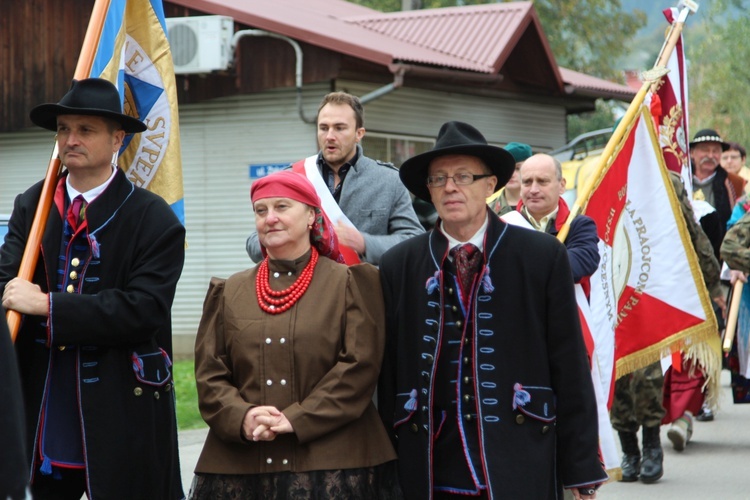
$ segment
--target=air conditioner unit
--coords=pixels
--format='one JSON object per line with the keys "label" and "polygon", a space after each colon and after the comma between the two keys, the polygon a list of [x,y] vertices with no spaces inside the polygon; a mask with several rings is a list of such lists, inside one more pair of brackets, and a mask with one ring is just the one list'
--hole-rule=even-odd
{"label": "air conditioner unit", "polygon": [[200,16],[173,18],[166,18],[167,35],[172,52],[175,74],[185,74],[208,73],[215,70],[226,70],[232,63],[231,42],[234,31],[234,24],[231,16],[215,16]]}

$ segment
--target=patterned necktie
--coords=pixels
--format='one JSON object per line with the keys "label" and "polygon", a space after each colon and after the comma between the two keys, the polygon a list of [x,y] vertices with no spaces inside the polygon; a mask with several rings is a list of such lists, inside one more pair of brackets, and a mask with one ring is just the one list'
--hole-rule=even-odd
{"label": "patterned necktie", "polygon": [[482,259],[482,254],[475,245],[468,243],[453,248],[451,252],[456,268],[459,279],[463,303],[467,303],[475,276],[479,270]]}
{"label": "patterned necktie", "polygon": [[82,195],[78,195],[72,202],[70,208],[70,213],[72,216],[75,223],[76,229],[80,223],[85,219],[85,211],[87,204],[85,200]]}

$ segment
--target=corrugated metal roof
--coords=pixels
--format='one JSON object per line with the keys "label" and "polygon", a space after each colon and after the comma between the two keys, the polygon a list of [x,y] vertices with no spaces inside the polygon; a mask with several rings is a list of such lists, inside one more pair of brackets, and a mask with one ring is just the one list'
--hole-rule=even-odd
{"label": "corrugated metal roof", "polygon": [[[531,2],[515,2],[473,6],[418,10],[385,14],[378,13],[356,17],[347,17],[346,21],[387,36],[408,43],[410,47],[420,47],[465,61],[479,71],[487,73],[497,73],[517,41],[522,30],[529,24],[532,7]],[[411,53],[400,53],[393,56],[404,61],[432,64],[437,62],[429,60],[417,60]]]}
{"label": "corrugated metal roof", "polygon": [[[313,2],[306,0],[168,0],[172,3],[211,14],[230,16],[237,22],[283,35],[344,54],[387,66],[398,60],[398,55],[411,55],[410,60],[428,62],[440,66],[481,72],[481,67],[456,57],[441,54],[434,50],[413,45],[366,29],[340,19],[342,15],[361,15],[364,7],[351,8],[351,3],[344,0],[317,0]],[[365,9],[376,15],[381,13],[370,9]]]}
{"label": "corrugated metal roof", "polygon": [[628,87],[562,68],[558,68],[531,2],[517,2],[388,13],[383,13],[343,0],[167,0],[171,3],[210,14],[231,16],[236,22],[290,37],[297,40],[388,67],[398,63],[410,63],[450,69],[488,74],[497,74],[523,35],[531,28],[543,48],[552,73],[557,76],[557,86],[569,85],[569,93],[580,93],[594,97],[632,98],[634,94]]}
{"label": "corrugated metal roof", "polygon": [[631,100],[636,95],[637,91],[628,86],[619,84],[571,70],[566,68],[560,67],[560,72],[566,85],[574,87],[567,93],[589,95],[596,97],[618,98],[626,101]]}

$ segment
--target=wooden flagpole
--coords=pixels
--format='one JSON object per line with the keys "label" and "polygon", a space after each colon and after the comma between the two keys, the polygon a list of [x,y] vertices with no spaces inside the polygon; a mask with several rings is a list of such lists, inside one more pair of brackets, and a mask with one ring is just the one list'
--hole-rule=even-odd
{"label": "wooden flagpole", "polygon": [[744,283],[738,279],[733,286],[732,291],[730,304],[727,313],[726,326],[722,347],[723,353],[730,353],[736,332],[740,302],[744,286]]}
{"label": "wooden flagpole", "polygon": [[[18,277],[31,281],[37,264],[41,242],[52,205],[57,182],[61,169],[61,164],[58,154],[57,141],[52,152],[42,190],[19,268]],[[74,79],[79,80],[89,77],[95,54],[100,41],[102,31],[111,0],[96,0],[92,12],[74,74]],[[21,322],[21,314],[13,310],[8,310],[6,316],[12,340],[15,342]]]}
{"label": "wooden flagpole", "polygon": [[647,94],[668,72],[666,66],[673,51],[682,33],[684,22],[689,12],[694,12],[697,8],[693,1],[688,5],[684,5],[675,22],[671,25],[670,30],[656,63],[652,69],[643,73],[644,83],[629,106],[626,112],[613,133],[598,161],[595,168],[578,194],[576,201],[570,209],[570,214],[557,236],[559,241],[564,242],[568,234],[573,220],[587,203],[595,188],[597,183],[606,171],[608,162],[641,108]]}

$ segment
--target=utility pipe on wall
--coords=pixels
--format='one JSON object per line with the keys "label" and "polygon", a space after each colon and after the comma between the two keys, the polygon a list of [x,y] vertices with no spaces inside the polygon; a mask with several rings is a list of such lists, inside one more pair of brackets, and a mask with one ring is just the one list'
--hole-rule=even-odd
{"label": "utility pipe on wall", "polygon": [[310,124],[316,123],[316,120],[307,118],[304,113],[302,102],[302,81],[303,53],[299,43],[288,37],[263,30],[258,29],[238,30],[233,36],[231,43],[231,51],[234,53],[240,39],[245,36],[265,36],[282,40],[290,44],[294,49],[296,57],[295,73],[296,103],[299,116],[303,122]]}

